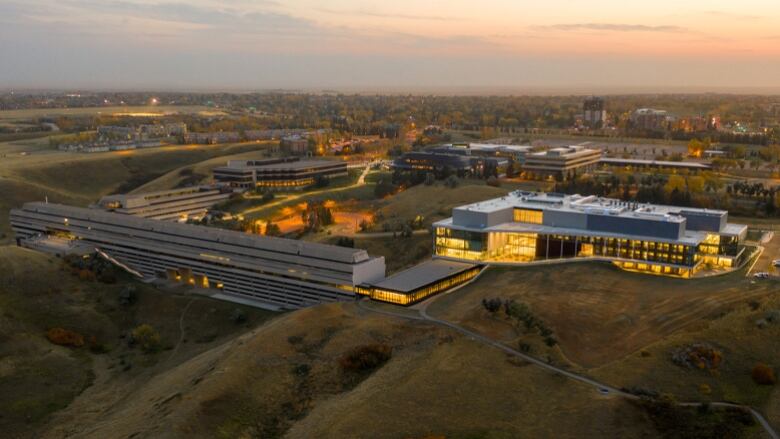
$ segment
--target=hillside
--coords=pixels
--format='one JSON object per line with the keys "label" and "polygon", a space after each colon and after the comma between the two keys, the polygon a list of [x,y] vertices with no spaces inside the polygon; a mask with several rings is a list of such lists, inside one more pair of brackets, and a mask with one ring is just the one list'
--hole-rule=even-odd
{"label": "hillside", "polygon": [[24,156],[16,155],[5,157],[0,163],[0,211],[0,242],[8,241],[10,230],[7,211],[28,201],[43,200],[46,196],[51,201],[85,206],[110,193],[128,192],[173,170],[215,158],[265,149],[265,144],[237,144],[233,145],[193,145],[153,148],[141,150],[86,154],[45,151]]}
{"label": "hillside", "polygon": [[[78,403],[59,414],[43,437],[58,437],[65,431],[89,437],[282,437],[348,437],[359,431],[363,437],[391,438],[445,435],[449,437],[564,437],[582,434],[597,436],[645,437],[640,431],[653,431],[639,410],[623,401],[600,396],[592,390],[509,359],[497,351],[429,325],[411,323],[359,310],[352,304],[333,304],[293,312],[159,375],[129,394],[116,394],[110,399]],[[368,344],[384,344],[392,347],[392,359],[372,374],[348,373],[340,370],[339,359],[352,348]],[[77,417],[71,414],[74,409],[83,414]]]}
{"label": "hillside", "polygon": [[[121,275],[115,284],[81,280],[63,267],[62,260],[21,248],[4,246],[0,250],[0,396],[0,429],[5,437],[34,437],[41,426],[50,420],[53,413],[70,405],[76,397],[85,398],[99,391],[116,392],[141,386],[151,377],[260,324],[277,314],[191,294],[189,289],[164,291],[136,282]],[[129,343],[131,330],[143,324],[149,324],[160,337],[160,350],[147,354]],[[47,332],[54,328],[61,328],[82,338],[81,346],[71,347],[54,344],[47,339]],[[125,303],[119,299],[126,287],[132,287],[133,293]],[[235,322],[232,318],[237,309],[245,316],[241,322]]]}
{"label": "hillside", "polygon": [[[624,272],[607,264],[588,262],[517,268],[490,268],[477,282],[438,300],[429,309],[429,313],[456,322],[503,341],[511,346],[527,345],[533,355],[548,356],[555,362],[617,386],[671,394],[683,400],[708,401],[727,400],[758,407],[776,426],[780,426],[780,393],[776,386],[758,386],[751,378],[751,370],[758,363],[767,363],[777,370],[780,365],[780,351],[777,344],[780,324],[771,320],[761,327],[756,323],[770,315],[780,314],[780,290],[775,282],[760,282],[744,277],[742,272],[705,279],[682,280]],[[554,348],[546,347],[538,331],[528,330],[500,312],[492,315],[483,308],[482,299],[499,298],[525,304],[534,320],[543,322],[557,342]],[[717,366],[700,370],[682,367],[673,361],[674,353],[679,349],[696,344],[712,346],[722,360]]]}

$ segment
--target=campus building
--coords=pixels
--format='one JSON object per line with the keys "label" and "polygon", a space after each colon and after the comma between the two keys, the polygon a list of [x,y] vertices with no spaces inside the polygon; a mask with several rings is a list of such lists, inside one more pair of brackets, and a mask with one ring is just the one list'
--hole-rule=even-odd
{"label": "campus building", "polygon": [[347,163],[343,161],[321,160],[301,160],[295,157],[260,160],[233,160],[228,162],[227,166],[214,168],[214,178],[217,182],[240,188],[264,188],[270,190],[300,190],[315,183],[316,179],[321,177],[329,179],[348,175]]}
{"label": "campus building", "polygon": [[533,150],[533,146],[523,145],[495,144],[490,143],[471,143],[467,144],[447,144],[428,149],[427,151],[446,154],[454,154],[475,156],[488,157],[499,157],[508,159],[511,158],[517,163],[521,164],[525,162],[525,157]]}
{"label": "campus building", "polygon": [[477,276],[484,266],[473,264],[440,259],[435,259],[420,264],[381,280],[356,286],[355,291],[356,295],[363,295],[375,300],[401,305],[410,305],[443,291],[448,290],[465,283]]}
{"label": "campus building", "polygon": [[472,156],[468,154],[453,152],[427,151],[416,151],[406,153],[393,161],[391,168],[406,171],[429,171],[437,173],[447,170],[460,175],[474,173],[486,167],[491,167],[495,168],[506,163],[506,160],[494,157]]}
{"label": "campus building", "polygon": [[605,105],[605,100],[600,97],[592,96],[585,99],[583,103],[583,120],[588,126],[595,127],[600,127],[606,123],[607,115]]}
{"label": "campus building", "polygon": [[434,224],[434,253],[436,257],[472,263],[497,263],[514,264],[563,259],[596,259],[610,261],[624,269],[686,278],[703,269],[730,268],[739,266],[744,252],[743,244],[748,226],[729,223],[727,211],[632,203],[593,196],[569,195],[515,191],[503,197],[454,208],[452,217]]}
{"label": "campus building", "polygon": [[610,167],[611,166],[623,167],[635,169],[685,169],[691,171],[706,171],[712,168],[711,164],[699,162],[681,161],[648,160],[642,159],[609,158],[605,157],[600,159],[599,163],[604,166]]}
{"label": "campus building", "polygon": [[18,244],[40,249],[45,248],[45,241],[50,239],[62,248],[85,248],[97,252],[128,271],[147,280],[164,279],[215,290],[215,297],[227,300],[246,302],[272,309],[294,309],[320,303],[354,299],[354,286],[382,280],[385,274],[384,257],[371,257],[363,250],[258,235],[194,225],[162,221],[100,210],[37,202],[32,202],[11,211],[10,219]]}
{"label": "campus building", "polygon": [[118,213],[160,220],[174,220],[185,221],[190,218],[203,216],[214,205],[228,199],[232,193],[231,189],[213,186],[195,186],[170,190],[136,194],[121,194],[105,196],[99,200],[96,207]]}
{"label": "campus building", "polygon": [[534,178],[545,179],[550,178],[562,180],[573,178],[577,175],[589,172],[596,168],[602,156],[602,151],[597,149],[592,149],[581,146],[570,146],[564,147],[553,148],[541,152],[531,153],[526,155],[522,168],[528,178]]}

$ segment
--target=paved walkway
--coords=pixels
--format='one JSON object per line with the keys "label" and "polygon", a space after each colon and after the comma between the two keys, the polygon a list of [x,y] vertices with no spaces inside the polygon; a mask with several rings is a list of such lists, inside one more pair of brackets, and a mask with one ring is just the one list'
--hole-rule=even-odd
{"label": "paved walkway", "polygon": [[369,163],[359,177],[356,182],[350,185],[341,187],[328,189],[328,188],[319,190],[290,195],[270,202],[262,205],[249,208],[239,213],[239,215],[245,215],[282,204],[282,203],[286,203],[307,197],[320,194],[337,192],[351,189],[365,185],[365,179],[371,168],[372,163]]}

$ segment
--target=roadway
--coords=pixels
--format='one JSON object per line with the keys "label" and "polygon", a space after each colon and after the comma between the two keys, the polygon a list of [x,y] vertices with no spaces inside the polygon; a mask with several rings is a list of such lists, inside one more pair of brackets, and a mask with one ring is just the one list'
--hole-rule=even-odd
{"label": "roadway", "polygon": [[[356,181],[356,182],[350,185],[336,188],[327,188],[315,191],[305,192],[291,195],[272,201],[268,203],[246,209],[238,214],[246,216],[246,215],[285,203],[295,201],[303,198],[326,193],[331,193],[343,191],[356,188],[365,185],[365,179],[369,172],[373,163],[373,162],[367,164],[363,171]],[[250,199],[254,197],[246,197]]]}
{"label": "roadway", "polygon": [[[637,400],[641,397],[583,375],[558,367],[540,359],[516,350],[500,342],[449,321],[438,318],[430,315],[427,310],[430,305],[446,294],[450,294],[478,280],[485,269],[472,280],[455,288],[439,294],[417,305],[417,314],[395,312],[384,309],[379,309],[365,305],[371,300],[366,298],[358,301],[358,307],[367,311],[403,319],[426,322],[445,327],[460,333],[472,340],[502,351],[508,354],[523,360],[537,367],[595,388],[600,394],[617,396],[632,400]],[[726,402],[710,402],[709,406],[727,408],[736,408],[748,410],[772,439],[780,439],[778,434],[763,415],[752,407]],[[680,402],[676,404],[681,407],[698,407],[705,404],[698,402]]]}

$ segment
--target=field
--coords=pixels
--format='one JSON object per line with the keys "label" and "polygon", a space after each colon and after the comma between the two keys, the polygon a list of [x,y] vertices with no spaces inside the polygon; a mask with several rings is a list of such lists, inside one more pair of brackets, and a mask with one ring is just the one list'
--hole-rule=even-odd
{"label": "field", "polygon": [[[63,270],[61,260],[21,248],[0,246],[0,396],[0,425],[6,437],[32,437],[32,433],[50,421],[53,413],[86,399],[96,405],[100,394],[95,388],[110,392],[142,385],[150,376],[172,368],[184,361],[231,338],[235,334],[257,326],[275,314],[260,310],[191,294],[187,289],[166,292],[123,278],[115,284],[105,284],[93,281],[81,281],[68,271]],[[127,332],[143,323],[151,325],[160,335],[163,349],[156,354],[142,354],[139,349],[128,347]],[[85,338],[85,346],[75,348],[55,345],[46,340],[46,331],[56,327],[74,331]],[[126,306],[118,302],[119,292],[128,285],[135,287],[135,300]],[[241,309],[246,317],[246,321],[236,325],[230,318],[235,309]]]}
{"label": "field", "polygon": [[[750,371],[757,361],[780,367],[780,351],[777,346],[780,324],[759,329],[755,322],[774,310],[780,309],[780,287],[773,281],[755,281],[738,273],[705,279],[681,280],[623,272],[607,264],[591,263],[566,264],[517,268],[490,268],[476,283],[435,301],[429,310],[431,314],[455,321],[512,345],[527,344],[537,356],[547,357],[564,366],[593,376],[618,387],[639,388],[671,393],[684,400],[728,400],[753,405],[763,411],[776,425],[780,424],[780,393],[771,387],[755,385],[750,377]],[[526,303],[534,315],[553,331],[558,343],[553,349],[544,345],[539,334],[520,330],[505,317],[490,315],[481,305],[482,299],[496,297]],[[685,369],[673,363],[670,358],[675,349],[698,342],[710,343],[723,353],[723,365],[711,372]],[[700,391],[701,384],[708,385],[706,393]]]}
{"label": "field", "polygon": [[213,112],[214,109],[204,106],[174,106],[157,105],[153,106],[116,106],[72,108],[35,109],[7,110],[0,111],[0,121],[15,121],[34,118],[66,116],[82,116],[103,115],[126,114],[140,113],[167,114],[178,113],[182,114],[206,112]]}

